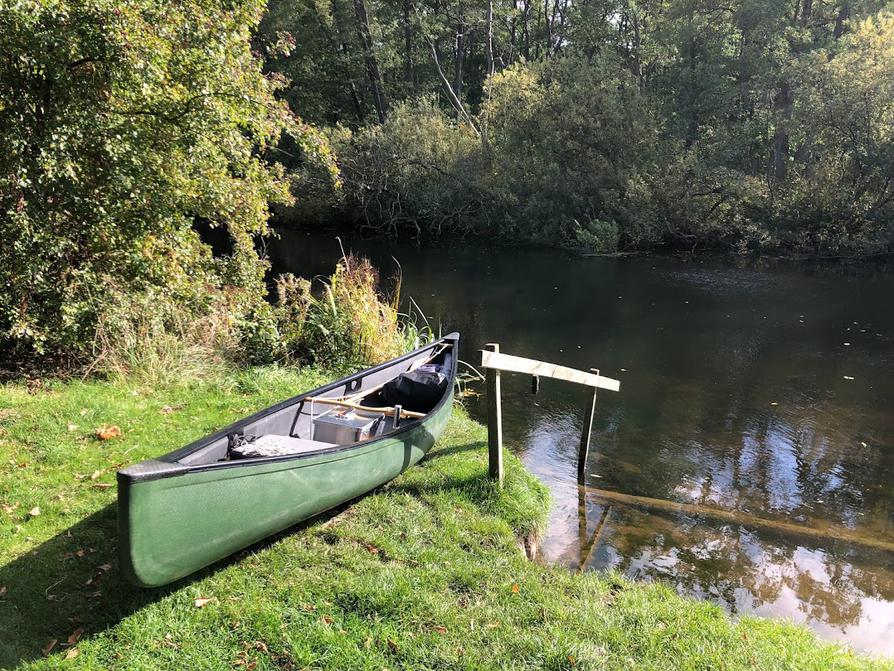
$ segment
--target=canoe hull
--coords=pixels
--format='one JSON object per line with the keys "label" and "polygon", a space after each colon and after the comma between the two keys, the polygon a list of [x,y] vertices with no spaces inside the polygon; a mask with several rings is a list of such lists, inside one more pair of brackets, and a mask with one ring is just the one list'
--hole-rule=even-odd
{"label": "canoe hull", "polygon": [[[452,388],[444,401],[415,427],[347,450],[308,457],[196,470],[167,477],[137,479],[119,478],[119,540],[122,569],[131,581],[145,587],[160,586],[174,581],[295,524],[361,495],[389,481],[424,457],[445,428],[452,409]],[[162,472],[167,466],[163,462],[156,462]]]}

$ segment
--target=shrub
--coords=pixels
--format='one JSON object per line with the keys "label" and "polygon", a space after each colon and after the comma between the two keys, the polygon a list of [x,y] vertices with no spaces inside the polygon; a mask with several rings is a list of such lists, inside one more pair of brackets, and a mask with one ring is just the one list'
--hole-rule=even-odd
{"label": "shrub", "polygon": [[[0,9],[0,120],[0,363],[37,354],[66,354],[86,361],[98,337],[107,363],[109,347],[122,342],[124,359],[136,354],[135,343],[171,327],[167,340],[183,337],[191,320],[203,325],[224,304],[233,312],[220,324],[237,324],[263,312],[265,265],[258,258],[253,239],[267,232],[268,203],[289,199],[283,169],[263,160],[260,152],[277,142],[284,127],[299,136],[306,131],[293,123],[288,108],[274,99],[275,81],[264,76],[248,42],[265,4],[260,0],[238,0],[228,3],[87,0],[83,2],[26,0]],[[227,231],[231,253],[215,259],[194,229],[196,222]],[[125,295],[135,313],[129,326]],[[161,316],[151,315],[151,303],[159,304]]]}
{"label": "shrub", "polygon": [[578,225],[576,232],[577,246],[581,251],[600,254],[608,254],[617,252],[618,240],[618,228],[615,222],[596,219]]}
{"label": "shrub", "polygon": [[458,125],[436,106],[432,99],[425,98],[415,103],[410,102],[396,105],[385,124],[368,126],[351,135],[343,135],[336,149],[345,186],[346,205],[364,225],[392,235],[408,231],[414,235],[463,234],[481,229],[490,195],[488,190],[487,165],[478,139],[468,127]]}
{"label": "shrub", "polygon": [[340,260],[331,278],[320,280],[321,288],[319,295],[313,296],[309,282],[289,276],[282,277],[277,281],[278,301],[276,308],[280,332],[292,358],[336,369],[351,368],[375,364],[393,358],[419,344],[419,330],[413,325],[402,323],[398,310],[399,288],[390,299],[379,291],[379,274],[368,260],[351,255]]}

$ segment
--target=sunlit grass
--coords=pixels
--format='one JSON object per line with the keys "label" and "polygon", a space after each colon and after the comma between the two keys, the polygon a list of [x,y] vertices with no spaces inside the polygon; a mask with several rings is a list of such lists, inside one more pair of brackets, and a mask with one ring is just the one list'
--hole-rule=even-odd
{"label": "sunlit grass", "polygon": [[[547,491],[512,456],[507,457],[506,488],[500,493],[486,477],[486,431],[458,410],[432,455],[398,479],[339,512],[313,521],[163,590],[142,590],[125,585],[118,572],[115,551],[114,467],[168,451],[272,402],[317,385],[323,376],[316,371],[266,368],[229,373],[189,385],[150,388],[126,381],[52,384],[30,392],[23,384],[0,387],[0,504],[0,556],[0,614],[0,667],[151,669],[573,669],[837,669],[890,668],[818,642],[808,631],[776,622],[747,618],[734,624],[718,607],[681,598],[666,586],[635,585],[613,575],[575,573],[527,561],[518,547],[517,536],[540,529],[548,509]],[[106,442],[92,436],[99,424],[119,425],[124,435]],[[57,641],[46,658],[40,650]]]}

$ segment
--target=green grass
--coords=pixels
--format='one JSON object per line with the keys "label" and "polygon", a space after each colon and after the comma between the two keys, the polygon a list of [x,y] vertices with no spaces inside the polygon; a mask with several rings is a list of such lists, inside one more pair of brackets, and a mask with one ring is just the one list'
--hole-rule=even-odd
{"label": "green grass", "polygon": [[[735,624],[716,606],[680,598],[666,586],[633,584],[613,575],[575,573],[526,561],[516,538],[543,525],[549,504],[546,490],[513,458],[507,458],[506,490],[498,492],[486,477],[485,431],[457,409],[445,436],[426,460],[387,486],[336,512],[312,521],[164,590],[142,590],[125,585],[116,569],[114,491],[114,468],[175,448],[249,412],[321,382],[319,372],[261,368],[187,386],[151,390],[128,382],[53,383],[35,390],[19,384],[0,387],[0,541],[0,623],[0,666],[29,668],[198,669],[849,669],[892,668],[819,642],[807,631],[781,623],[747,617]],[[118,424],[124,436],[103,442],[92,436],[99,424]],[[59,642],[46,658],[40,650],[55,638]],[[83,633],[73,646],[65,642],[82,628]],[[211,599],[199,608],[196,599]]]}

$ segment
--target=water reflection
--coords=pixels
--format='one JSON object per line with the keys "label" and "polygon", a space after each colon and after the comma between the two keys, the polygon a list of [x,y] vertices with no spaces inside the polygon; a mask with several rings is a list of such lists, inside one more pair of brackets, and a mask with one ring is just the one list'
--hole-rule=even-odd
{"label": "water reflection", "polygon": [[842,640],[859,649],[885,654],[894,654],[894,606],[889,599],[894,590],[894,565],[889,554],[826,544],[826,548],[792,543],[785,537],[731,524],[715,525],[706,520],[682,515],[667,515],[588,500],[582,487],[577,518],[553,519],[544,558],[578,568],[613,569],[639,580],[662,580],[681,592],[720,603],[733,613],[750,613],[784,618],[809,625],[827,638]]}
{"label": "water reflection", "polygon": [[[432,323],[463,332],[463,358],[475,362],[475,350],[488,341],[500,342],[502,350],[586,369],[595,366],[623,382],[621,394],[600,393],[586,480],[587,487],[713,508],[789,525],[789,531],[713,517],[605,502],[578,490],[575,464],[586,389],[543,379],[540,395],[531,397],[529,377],[503,376],[505,441],[552,490],[555,504],[543,551],[547,559],[586,569],[614,568],[638,579],[665,579],[681,592],[713,600],[732,611],[790,618],[861,649],[894,655],[894,553],[875,546],[833,539],[841,532],[894,544],[894,341],[894,279],[890,266],[805,265],[708,259],[580,259],[544,250],[494,250],[458,246],[430,249],[353,240],[346,242],[387,270],[393,254],[402,264],[404,291],[423,305]],[[287,233],[271,251],[275,267],[309,275],[330,271],[340,251],[331,236],[313,237]],[[470,411],[484,417],[482,399],[469,399]],[[817,530],[812,537],[791,532],[791,525]]]}

